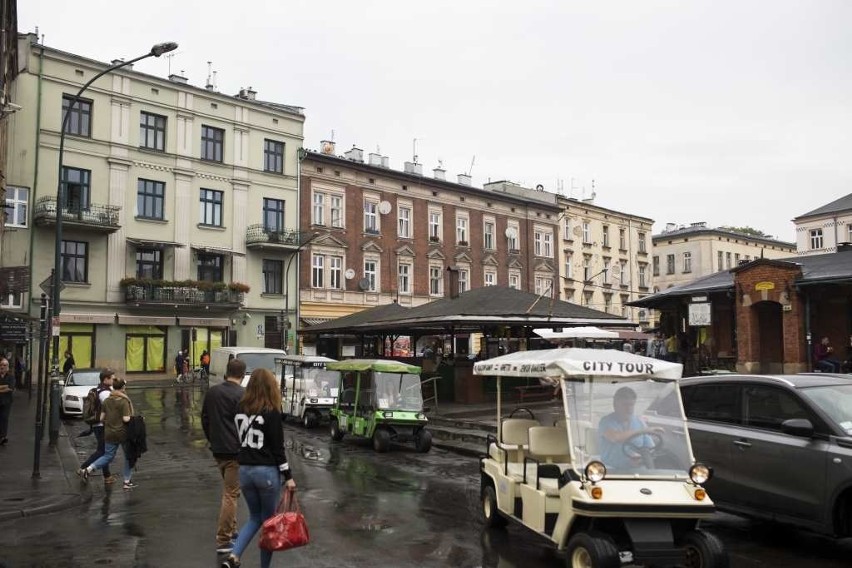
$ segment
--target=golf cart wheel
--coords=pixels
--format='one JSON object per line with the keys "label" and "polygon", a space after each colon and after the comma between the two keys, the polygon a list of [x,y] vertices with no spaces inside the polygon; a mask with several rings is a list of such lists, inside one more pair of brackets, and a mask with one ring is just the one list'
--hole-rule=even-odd
{"label": "golf cart wheel", "polygon": [[505,518],[500,513],[498,508],[496,494],[493,486],[488,485],[483,488],[481,499],[482,513],[485,525],[490,528],[497,528],[505,526],[507,522]]}
{"label": "golf cart wheel", "polygon": [[597,533],[578,533],[569,540],[566,557],[566,568],[619,568],[621,564],[617,548],[611,538],[605,535]]}
{"label": "golf cart wheel", "polygon": [[376,429],[373,436],[373,445],[375,452],[382,453],[387,452],[390,446],[390,434],[387,430],[383,429]]}
{"label": "golf cart wheel", "polygon": [[683,539],[682,543],[685,550],[687,558],[684,564],[685,568],[728,568],[729,564],[729,559],[726,551],[721,541],[713,535],[703,531],[690,531]]}
{"label": "golf cart wheel", "polygon": [[427,430],[423,428],[415,438],[415,446],[416,450],[420,453],[424,453],[429,452],[432,446],[432,434]]}
{"label": "golf cart wheel", "polygon": [[337,419],[333,418],[330,422],[330,431],[331,437],[333,441],[338,441],[342,440],[344,436],[344,432],[340,428],[339,423]]}
{"label": "golf cart wheel", "polygon": [[315,424],[314,418],[314,414],[311,412],[306,412],[303,417],[303,424],[304,428],[308,429],[312,428]]}

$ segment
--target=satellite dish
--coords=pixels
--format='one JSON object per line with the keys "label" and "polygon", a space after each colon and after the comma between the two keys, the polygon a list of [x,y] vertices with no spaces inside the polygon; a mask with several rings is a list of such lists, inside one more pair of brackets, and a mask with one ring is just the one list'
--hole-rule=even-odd
{"label": "satellite dish", "polygon": [[358,288],[363,291],[367,291],[370,287],[370,280],[367,278],[362,278],[358,283]]}
{"label": "satellite dish", "polygon": [[380,214],[384,215],[389,213],[391,211],[392,207],[391,203],[390,202],[385,200],[386,201],[381,201],[378,206],[378,210]]}
{"label": "satellite dish", "polygon": [[509,227],[505,230],[505,234],[506,238],[510,239],[517,238],[517,230],[513,227]]}
{"label": "satellite dish", "polygon": [[344,273],[345,278],[348,280],[352,280],[355,276],[355,272],[352,268],[348,268]]}

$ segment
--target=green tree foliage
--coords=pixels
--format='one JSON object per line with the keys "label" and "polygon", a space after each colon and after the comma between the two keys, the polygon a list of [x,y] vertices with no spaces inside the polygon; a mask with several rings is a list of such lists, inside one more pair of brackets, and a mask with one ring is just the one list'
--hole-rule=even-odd
{"label": "green tree foliage", "polygon": [[755,237],[768,238],[773,238],[773,236],[760,230],[747,226],[742,227],[728,226],[721,226],[720,229]]}

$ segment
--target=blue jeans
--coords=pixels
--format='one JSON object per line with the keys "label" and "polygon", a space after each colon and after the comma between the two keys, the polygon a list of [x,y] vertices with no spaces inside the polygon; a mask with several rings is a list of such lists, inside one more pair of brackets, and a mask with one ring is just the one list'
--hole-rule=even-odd
{"label": "blue jeans", "polygon": [[[233,555],[240,557],[262,525],[264,521],[275,514],[281,490],[281,476],[277,466],[261,466],[241,465],[239,473],[241,489],[249,510],[249,518],[239,531],[239,535],[233,549]],[[269,568],[272,560],[272,552],[261,549],[261,568]]]}
{"label": "blue jeans", "polygon": [[[80,465],[81,469],[84,469],[91,465],[105,453],[104,426],[102,425],[94,425],[92,429],[95,435],[97,442],[97,449]],[[105,479],[110,476],[109,465],[108,463],[103,466],[103,475]]]}
{"label": "blue jeans", "polygon": [[92,463],[90,467],[94,469],[105,469],[114,460],[119,446],[121,446],[124,453],[123,476],[124,482],[126,483],[131,481],[131,471],[126,443],[114,443],[106,442],[105,447],[104,454]]}

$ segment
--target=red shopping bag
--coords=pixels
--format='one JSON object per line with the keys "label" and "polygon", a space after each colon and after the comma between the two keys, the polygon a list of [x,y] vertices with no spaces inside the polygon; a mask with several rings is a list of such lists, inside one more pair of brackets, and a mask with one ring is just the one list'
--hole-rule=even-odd
{"label": "red shopping bag", "polygon": [[263,549],[269,551],[280,551],[305,545],[309,543],[309,534],[307,524],[296,499],[294,491],[285,490],[277,510],[276,514],[264,521],[259,546]]}

